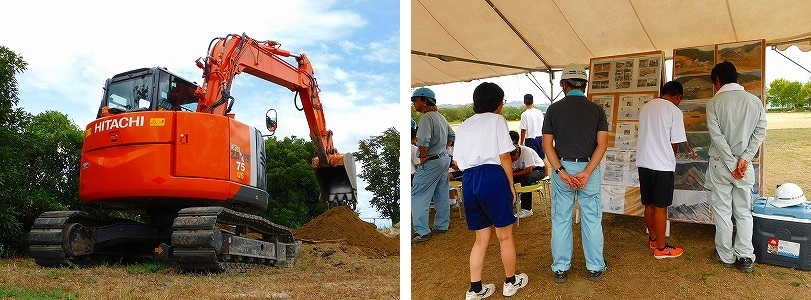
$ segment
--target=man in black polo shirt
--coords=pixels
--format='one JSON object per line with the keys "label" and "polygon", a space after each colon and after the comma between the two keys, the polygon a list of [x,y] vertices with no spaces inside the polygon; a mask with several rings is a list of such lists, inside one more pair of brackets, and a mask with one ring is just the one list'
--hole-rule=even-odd
{"label": "man in black polo shirt", "polygon": [[580,207],[582,224],[581,229],[582,243],[589,279],[593,281],[599,280],[607,269],[603,254],[602,213],[600,191],[601,176],[598,167],[608,145],[608,125],[606,115],[602,108],[585,97],[587,76],[583,66],[571,64],[564,67],[560,83],[566,94],[564,98],[551,104],[544,119],[542,144],[552,171],[552,224],[551,243],[553,262],[551,266],[556,282],[561,283],[566,281],[571,262],[573,247],[572,216],[575,197]]}

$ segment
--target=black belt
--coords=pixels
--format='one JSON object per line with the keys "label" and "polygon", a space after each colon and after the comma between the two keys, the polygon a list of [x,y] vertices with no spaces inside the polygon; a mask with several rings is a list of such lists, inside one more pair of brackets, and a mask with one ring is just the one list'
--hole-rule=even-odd
{"label": "black belt", "polygon": [[443,155],[441,154],[439,155],[428,155],[424,157],[425,159],[424,163],[425,162],[430,161],[436,159],[437,159],[441,156]]}
{"label": "black belt", "polygon": [[576,162],[588,162],[590,161],[590,157],[587,157],[583,158],[561,158],[559,159],[563,161]]}

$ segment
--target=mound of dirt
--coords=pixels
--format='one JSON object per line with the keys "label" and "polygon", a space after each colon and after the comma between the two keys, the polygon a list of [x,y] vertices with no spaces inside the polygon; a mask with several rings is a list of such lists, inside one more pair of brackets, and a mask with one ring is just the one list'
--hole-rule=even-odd
{"label": "mound of dirt", "polygon": [[301,240],[307,243],[316,243],[323,242],[344,244],[355,247],[368,257],[375,258],[380,258],[399,255],[399,245],[397,239],[388,238],[376,230],[375,225],[362,220],[346,206],[338,206],[329,210],[324,213],[293,232],[294,236],[297,240]]}
{"label": "mound of dirt", "polygon": [[391,238],[395,238],[395,239],[399,238],[400,230],[400,224],[399,222],[393,226],[392,227],[381,230],[379,231],[385,236]]}

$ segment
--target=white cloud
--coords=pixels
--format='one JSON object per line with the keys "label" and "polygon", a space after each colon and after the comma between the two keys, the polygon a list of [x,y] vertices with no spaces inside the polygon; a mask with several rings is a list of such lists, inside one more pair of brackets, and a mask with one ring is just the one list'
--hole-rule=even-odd
{"label": "white cloud", "polygon": [[331,77],[332,78],[338,82],[347,80],[348,78],[349,80],[349,74],[340,68],[335,68]]}
{"label": "white cloud", "polygon": [[[5,15],[0,21],[0,41],[22,56],[29,65],[25,77],[30,85],[60,93],[68,93],[64,100],[77,102],[92,110],[98,106],[98,100],[104,80],[120,72],[142,67],[163,66],[181,75],[193,75],[187,79],[200,82],[200,71],[194,65],[194,60],[205,55],[210,40],[231,33],[240,34],[244,32],[257,39],[272,39],[281,42],[285,49],[299,49],[344,39],[367,24],[359,13],[334,8],[337,1],[243,1],[233,7],[251,8],[233,11],[233,15],[223,14],[224,20],[211,19],[212,2],[196,2],[192,5],[175,1],[141,1],[124,5],[112,5],[107,1],[85,1],[82,6],[63,1],[41,5],[30,2],[13,3],[7,9],[14,12]],[[93,94],[80,94],[92,90]]]}
{"label": "white cloud", "polygon": [[345,53],[350,54],[356,50],[364,50],[364,48],[356,43],[346,40],[342,40],[339,44]]}
{"label": "white cloud", "polygon": [[399,36],[394,36],[389,38],[383,42],[371,42],[368,47],[369,49],[368,53],[363,56],[363,59],[369,61],[373,62],[388,63],[399,63]]}

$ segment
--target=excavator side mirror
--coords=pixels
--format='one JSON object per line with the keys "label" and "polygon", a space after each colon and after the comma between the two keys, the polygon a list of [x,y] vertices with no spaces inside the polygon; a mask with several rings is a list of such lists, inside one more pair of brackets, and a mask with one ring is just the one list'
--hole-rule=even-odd
{"label": "excavator side mirror", "polygon": [[277,130],[277,113],[275,109],[269,109],[266,113],[266,126],[269,131],[270,131],[270,135],[274,135],[276,128]]}

